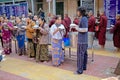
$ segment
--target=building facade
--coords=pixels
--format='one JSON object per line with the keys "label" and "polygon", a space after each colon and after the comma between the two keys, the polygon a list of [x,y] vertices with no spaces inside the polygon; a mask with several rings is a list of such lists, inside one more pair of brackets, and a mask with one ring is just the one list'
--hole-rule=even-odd
{"label": "building facade", "polygon": [[[60,15],[68,14],[71,18],[75,17],[73,16],[76,15],[76,9],[80,6],[82,5],[87,7],[87,11],[92,10],[93,11],[95,15],[97,15],[97,11],[99,10],[103,10],[104,8],[104,1],[102,0],[50,0],[52,1],[48,0],[34,0],[33,3],[34,6],[32,8],[31,0],[27,0],[29,4],[29,8],[32,10],[33,9],[34,10],[34,14],[36,14],[39,9],[40,8],[44,9],[43,10],[46,14],[47,16],[48,13],[57,14],[62,14]],[[46,1],[50,1],[50,3],[48,2]]]}

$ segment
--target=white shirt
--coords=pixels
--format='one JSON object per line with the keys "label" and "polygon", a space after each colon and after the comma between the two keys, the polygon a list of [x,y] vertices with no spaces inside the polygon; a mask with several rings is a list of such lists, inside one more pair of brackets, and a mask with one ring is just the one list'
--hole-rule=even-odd
{"label": "white shirt", "polygon": [[[52,39],[58,39],[58,40],[62,39],[64,34],[64,30],[60,31],[59,31],[53,35],[54,32],[57,28],[58,27],[54,24],[53,24],[50,29],[50,32]],[[63,27],[65,27],[61,24],[60,28],[62,26]]]}

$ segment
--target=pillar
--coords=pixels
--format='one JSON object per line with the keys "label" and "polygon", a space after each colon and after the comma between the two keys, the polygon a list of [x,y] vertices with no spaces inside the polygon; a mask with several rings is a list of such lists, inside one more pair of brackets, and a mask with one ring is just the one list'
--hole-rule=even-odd
{"label": "pillar", "polygon": [[56,15],[56,0],[53,0],[53,14]]}

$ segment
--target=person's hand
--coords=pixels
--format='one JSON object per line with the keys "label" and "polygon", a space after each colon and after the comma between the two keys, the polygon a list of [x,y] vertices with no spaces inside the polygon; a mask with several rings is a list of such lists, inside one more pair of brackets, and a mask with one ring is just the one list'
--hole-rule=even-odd
{"label": "person's hand", "polygon": [[6,24],[8,23],[3,23],[4,26],[8,25]]}
{"label": "person's hand", "polygon": [[42,30],[41,26],[40,28],[39,26],[39,30]]}
{"label": "person's hand", "polygon": [[57,27],[57,31],[60,31],[62,29],[58,28]]}

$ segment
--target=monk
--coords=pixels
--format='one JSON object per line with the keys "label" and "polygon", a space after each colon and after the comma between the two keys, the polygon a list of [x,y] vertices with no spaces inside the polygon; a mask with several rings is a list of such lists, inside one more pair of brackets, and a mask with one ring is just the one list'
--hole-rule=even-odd
{"label": "monk", "polygon": [[49,23],[49,27],[51,27],[55,22],[55,15],[53,15]]}
{"label": "monk", "polygon": [[68,37],[68,35],[70,28],[71,20],[69,16],[67,15],[69,14],[65,14],[64,17],[64,21],[66,24],[65,29],[66,27],[66,32],[65,37]]}
{"label": "monk", "polygon": [[88,48],[92,49],[90,48],[92,48],[95,35],[95,23],[96,19],[95,18],[92,11],[91,10],[88,14],[89,18],[88,23]]}
{"label": "monk", "polygon": [[114,27],[112,28],[111,32],[113,32],[113,40],[114,46],[118,49],[115,51],[119,52],[120,50],[120,15],[119,13],[116,17],[116,23]]}
{"label": "monk", "polygon": [[75,17],[73,21],[74,24],[79,25],[79,20],[75,15]]}
{"label": "monk", "polygon": [[101,11],[100,14],[100,21],[98,34],[98,38],[99,44],[101,47],[101,49],[104,49],[106,38],[106,34],[107,22],[107,18],[104,13],[104,11]]}

